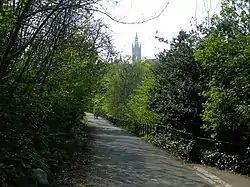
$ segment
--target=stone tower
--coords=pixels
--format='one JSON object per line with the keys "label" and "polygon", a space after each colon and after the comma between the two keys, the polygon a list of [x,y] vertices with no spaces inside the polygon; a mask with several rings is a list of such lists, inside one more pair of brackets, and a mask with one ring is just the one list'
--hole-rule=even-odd
{"label": "stone tower", "polygon": [[136,34],[136,35],[134,43],[132,43],[132,63],[135,63],[136,61],[141,59],[141,43],[139,46],[139,43],[137,33]]}

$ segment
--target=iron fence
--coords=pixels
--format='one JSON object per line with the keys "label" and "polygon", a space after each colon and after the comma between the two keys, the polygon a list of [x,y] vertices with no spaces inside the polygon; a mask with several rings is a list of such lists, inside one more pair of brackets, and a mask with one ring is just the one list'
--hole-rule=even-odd
{"label": "iron fence", "polygon": [[[137,134],[143,136],[147,135],[151,135],[155,136],[158,134],[166,134],[171,133],[175,138],[176,139],[181,139],[185,141],[185,142],[194,141],[199,149],[210,150],[219,150],[225,153],[232,153],[241,155],[244,159],[246,157],[248,160],[250,157],[250,151],[249,147],[250,145],[237,144],[232,142],[228,142],[202,137],[197,137],[195,136],[191,133],[176,129],[168,125],[154,124],[148,124],[144,123],[146,124],[139,124],[137,130]],[[131,122],[121,119],[115,118],[109,115],[103,114],[102,113],[102,117],[106,118],[108,120],[113,124],[120,127],[127,126],[131,125]],[[248,152],[246,151],[249,150]]]}

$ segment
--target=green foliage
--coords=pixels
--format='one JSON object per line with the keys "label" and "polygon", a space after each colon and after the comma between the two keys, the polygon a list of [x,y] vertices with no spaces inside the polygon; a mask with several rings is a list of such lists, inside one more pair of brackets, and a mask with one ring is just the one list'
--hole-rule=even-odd
{"label": "green foliage", "polygon": [[168,151],[176,156],[186,160],[187,161],[193,161],[221,169],[231,170],[232,171],[243,174],[249,174],[250,170],[250,162],[249,157],[245,156],[243,158],[241,155],[224,153],[218,149],[210,150],[202,149],[204,150],[199,150],[195,141],[186,140],[176,136],[171,132],[166,133],[168,134],[163,133],[159,133],[153,136],[149,135],[145,136],[147,140],[152,142],[156,145],[163,149]]}
{"label": "green foliage", "polygon": [[152,73],[151,66],[151,62],[145,61],[139,61],[133,64],[129,64],[126,60],[122,62],[117,61],[109,66],[108,70],[102,81],[103,83],[103,93],[97,94],[96,97],[95,102],[99,103],[100,107],[101,107],[103,112],[114,117],[126,120],[128,122],[126,125],[128,129],[134,132],[138,132],[139,128],[138,124],[149,122],[155,123],[158,116],[154,113],[150,111],[148,105],[150,93],[151,89],[153,89],[155,84],[155,78]]}
{"label": "green foliage", "polygon": [[250,102],[249,98],[250,88],[250,66],[249,62],[250,58],[250,46],[249,25],[249,21],[246,20],[247,14],[244,9],[250,4],[242,1],[236,1],[233,3],[224,3],[221,15],[214,20],[212,32],[207,36],[204,39],[200,44],[199,48],[195,51],[195,57],[206,71],[209,72],[210,78],[208,89],[204,90],[203,94],[207,99],[204,105],[204,111],[202,115],[203,120],[209,123],[204,126],[207,129],[212,129],[219,132],[224,131],[234,131],[249,126],[250,114]]}
{"label": "green foliage", "polygon": [[[71,20],[74,12],[72,8],[70,18],[59,15],[59,11],[57,16],[52,16],[53,20],[50,20],[48,26],[44,20],[46,27],[36,36],[34,35],[35,40],[32,40],[32,36],[33,30],[27,26],[28,18],[23,22],[22,16],[37,10],[29,9],[28,4],[33,1],[22,1],[22,3],[16,3],[20,12],[16,15],[11,5],[12,1],[5,2],[4,5],[0,2],[0,91],[0,139],[1,143],[0,150],[0,184],[8,184],[8,186],[16,186],[19,182],[19,178],[26,177],[30,174],[32,168],[41,168],[50,174],[61,170],[63,165],[71,161],[74,153],[86,143],[86,135],[84,131],[84,126],[87,122],[84,112],[92,107],[91,97],[97,92],[100,80],[105,69],[106,62],[101,59],[97,51],[93,46],[93,42],[80,33],[75,27],[75,22]],[[32,16],[33,23],[44,19],[43,15],[39,15],[39,20]],[[47,1],[37,2],[36,8]],[[24,48],[20,44],[30,44]],[[11,56],[19,51],[20,55]],[[68,19],[70,23],[64,23]],[[17,19],[14,15],[20,16]],[[18,29],[23,30],[20,33]],[[13,31],[17,28],[17,32]]]}
{"label": "green foliage", "polygon": [[196,146],[195,141],[186,140],[179,137],[177,137],[171,132],[167,132],[169,133],[157,133],[155,136],[154,140],[154,144],[155,144],[161,148],[168,151],[176,156],[186,160],[187,161],[197,161],[199,157],[199,151]]}
{"label": "green foliage", "polygon": [[134,122],[142,124],[145,123],[155,123],[159,117],[156,114],[149,110],[149,97],[152,89],[154,88],[155,84],[155,78],[153,74],[151,73],[150,64],[145,64],[147,69],[143,70],[145,71],[145,75],[142,77],[142,81],[141,82],[134,91],[134,94],[130,97],[128,105],[127,115],[128,119]]}
{"label": "green foliage", "polygon": [[225,169],[239,173],[244,174],[249,174],[250,170],[250,162],[249,158],[243,158],[239,155],[231,155],[219,152],[218,150],[212,151],[206,150],[201,152],[201,163],[211,166],[215,167],[215,166],[219,168],[220,169]]}
{"label": "green foliage", "polygon": [[[1,182],[15,183],[17,179],[23,175],[23,172],[29,172],[31,168],[41,168],[48,172],[60,170],[60,164],[70,162],[71,153],[73,153],[79,145],[83,145],[86,139],[80,123],[80,119],[85,119],[83,123],[86,123],[86,117],[83,118],[88,102],[87,98],[94,92],[94,88],[89,86],[90,76],[84,73],[89,69],[88,61],[80,59],[75,51],[65,46],[63,48],[59,48],[54,57],[56,65],[46,79],[47,81],[43,83],[30,82],[32,72],[28,73],[23,77],[22,82],[18,83],[15,92],[8,92],[14,88],[7,83],[3,85],[6,91],[1,93],[1,119],[3,123],[3,128],[1,131],[1,139],[3,143],[4,149],[1,149],[1,155],[4,155],[9,162],[5,163],[1,170],[4,174],[0,179]],[[12,166],[16,159],[20,159],[20,165]],[[29,166],[25,171],[24,165]],[[60,53],[62,49],[65,53]],[[88,81],[84,78],[88,76]]]}
{"label": "green foliage", "polygon": [[[213,138],[219,138],[222,140],[233,141],[231,135],[233,131],[239,135],[234,139],[241,142],[244,135],[243,131],[249,129],[250,107],[249,95],[250,91],[250,71],[249,59],[250,55],[249,48],[250,41],[249,32],[249,16],[248,12],[249,6],[249,2],[240,0],[234,1],[227,0],[222,2],[222,10],[219,16],[214,16],[207,27],[199,26],[197,30],[189,33],[180,30],[179,35],[170,42],[170,49],[162,51],[159,55],[160,62],[157,67],[155,73],[157,76],[157,85],[151,96],[151,101],[150,106],[155,112],[163,117],[164,122],[169,122],[177,128],[196,133],[196,136],[201,136],[209,134]],[[207,131],[200,130],[200,127]]]}
{"label": "green foliage", "polygon": [[160,61],[154,73],[158,76],[156,89],[152,92],[151,101],[150,105],[153,110],[159,114],[163,115],[163,120],[176,124],[176,128],[186,129],[189,131],[194,132],[199,131],[199,127],[201,126],[201,121],[200,117],[201,109],[201,104],[204,99],[198,94],[202,89],[204,82],[203,78],[204,74],[203,70],[193,56],[193,47],[190,42],[192,38],[191,35],[183,31],[180,31],[178,36],[170,43],[170,50],[165,50],[159,54],[159,59]]}

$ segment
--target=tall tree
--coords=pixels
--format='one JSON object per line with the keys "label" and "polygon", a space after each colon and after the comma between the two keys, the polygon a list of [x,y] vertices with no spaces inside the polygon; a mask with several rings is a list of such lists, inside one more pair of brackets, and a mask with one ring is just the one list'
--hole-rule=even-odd
{"label": "tall tree", "polygon": [[169,50],[165,50],[159,54],[159,63],[156,68],[155,73],[158,78],[157,85],[155,89],[152,93],[151,100],[151,108],[157,113],[162,115],[165,122],[169,122],[177,128],[181,129],[185,129],[192,132],[198,132],[200,127],[202,124],[200,117],[200,114],[202,109],[201,105],[203,98],[198,94],[201,90],[202,86],[201,76],[202,74],[202,70],[198,62],[194,60],[193,53],[193,48],[191,40],[192,37],[186,32],[180,31],[178,36],[171,41]]}
{"label": "tall tree", "polygon": [[[211,33],[207,35],[201,43],[199,47],[195,52],[195,57],[210,75],[210,80],[208,88],[204,92],[204,96],[208,99],[204,105],[204,111],[202,117],[204,121],[208,123],[204,127],[207,129],[213,129],[218,137],[225,140],[242,139],[250,120],[250,94],[250,65],[249,61],[250,57],[250,39],[249,35],[250,31],[249,14],[250,3],[248,1],[238,0],[235,1],[227,0],[223,2],[220,16],[214,17],[212,23],[212,29]],[[238,138],[233,133],[241,131]]]}

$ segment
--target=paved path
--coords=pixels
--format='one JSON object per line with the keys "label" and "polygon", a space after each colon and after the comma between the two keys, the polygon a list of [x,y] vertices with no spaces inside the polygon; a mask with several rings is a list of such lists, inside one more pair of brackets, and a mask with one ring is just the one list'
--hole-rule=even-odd
{"label": "paved path", "polygon": [[122,130],[109,124],[106,120],[101,119],[95,120],[92,114],[87,114],[88,120],[89,120],[88,124],[84,129],[90,135],[86,147],[75,152],[74,161],[69,169],[66,167],[62,173],[58,173],[53,187],[85,187],[89,186],[98,187],[102,186],[105,187],[134,187],[138,186],[145,187],[204,187],[250,187],[250,181],[248,177],[242,176],[225,171],[217,170],[219,169],[194,164],[185,165],[167,155],[167,153],[162,151],[151,144],[136,137],[130,133]]}
{"label": "paved path", "polygon": [[168,156],[162,151],[149,143],[142,140],[125,131],[111,125],[105,120],[101,119],[95,120],[92,114],[88,114],[88,127],[94,141],[90,153],[92,156],[92,162],[87,171],[87,176],[84,183],[91,186],[106,186],[110,187],[129,186],[133,187],[136,186],[161,187],[165,186],[174,187],[208,187],[212,185],[203,178],[197,174],[196,170],[181,163]]}

